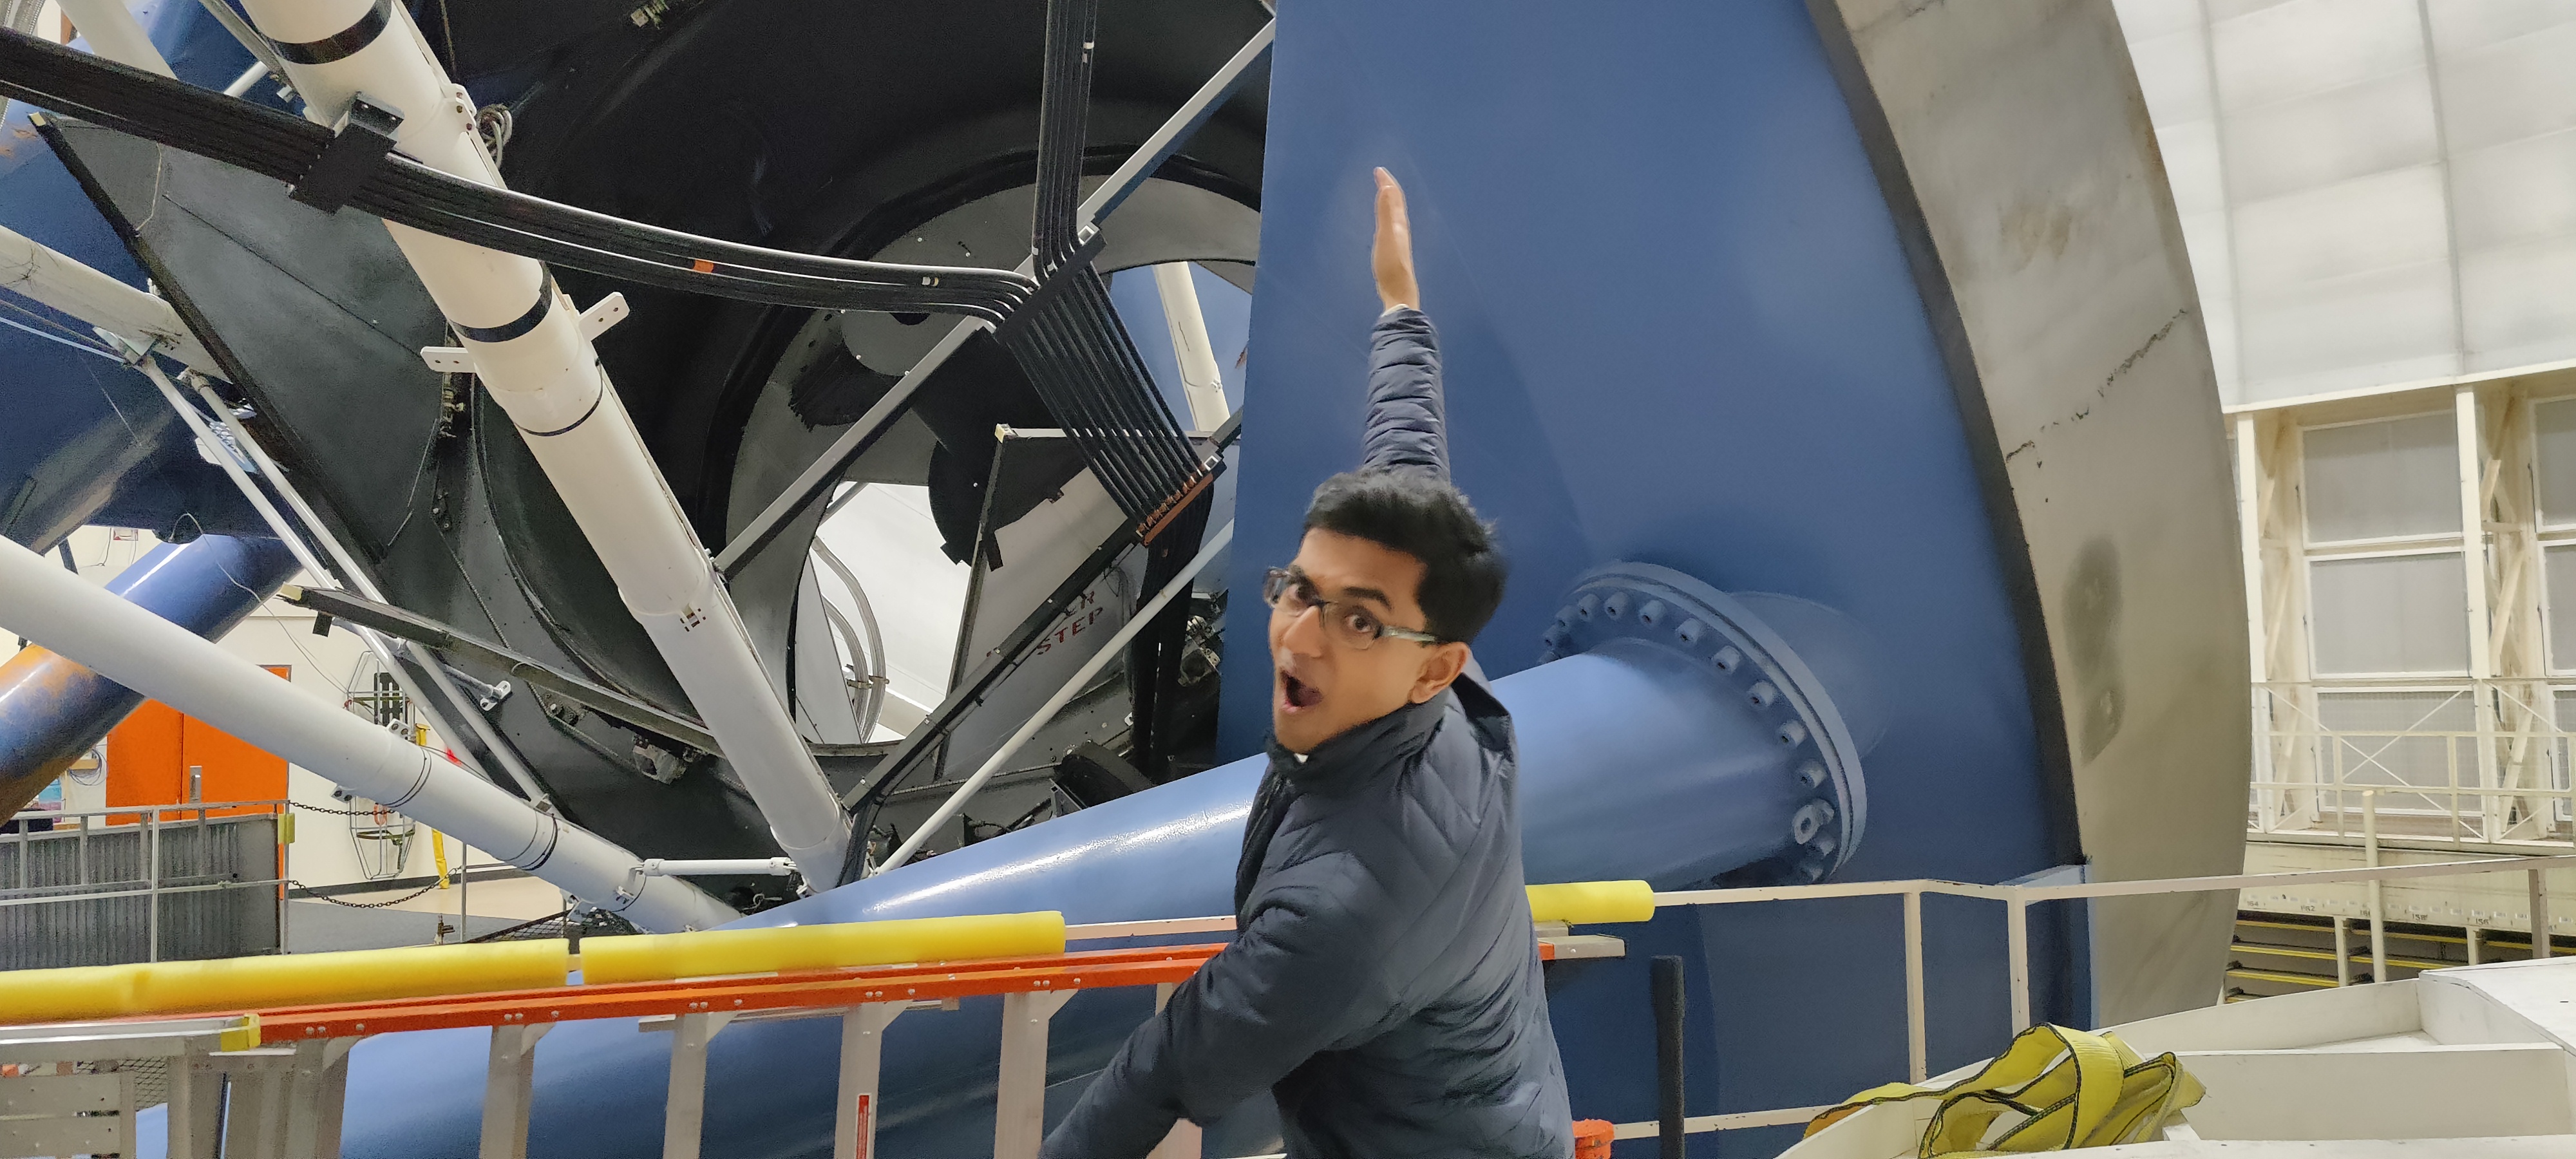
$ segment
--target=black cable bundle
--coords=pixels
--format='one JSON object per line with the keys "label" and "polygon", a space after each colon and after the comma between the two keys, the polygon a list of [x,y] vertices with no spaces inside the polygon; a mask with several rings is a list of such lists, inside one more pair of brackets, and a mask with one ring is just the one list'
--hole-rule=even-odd
{"label": "black cable bundle", "polygon": [[[393,222],[467,243],[647,285],[776,305],[969,315],[998,323],[1028,301],[1034,289],[1030,279],[1013,271],[850,261],[726,242],[616,218],[451,176],[394,152],[354,189],[346,204]],[[294,184],[303,181],[336,138],[332,131],[303,119],[11,31],[0,30],[0,94]]]}
{"label": "black cable bundle", "polygon": [[1041,398],[1083,450],[1094,474],[1125,514],[1144,523],[1158,523],[1205,474],[1110,303],[1104,284],[1089,262],[1098,245],[1098,235],[1084,236],[1078,216],[1098,0],[1050,0],[1047,15],[1033,235],[1034,266],[1042,279],[1037,295],[996,334],[1022,365]]}

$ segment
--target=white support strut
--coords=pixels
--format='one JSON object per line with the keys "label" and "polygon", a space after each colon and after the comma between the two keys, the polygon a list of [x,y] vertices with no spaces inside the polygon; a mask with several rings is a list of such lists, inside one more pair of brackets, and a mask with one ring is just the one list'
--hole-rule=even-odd
{"label": "white support strut", "polygon": [[915,856],[937,830],[956,815],[987,782],[1112,660],[1124,654],[1125,646],[1177,596],[1189,588],[1197,575],[1230,544],[1235,525],[1230,522],[1209,539],[1200,552],[1155,597],[1139,608],[1119,631],[1097,649],[1093,656],[970,776],[875,870],[882,873],[902,866]]}
{"label": "white support strut", "polygon": [[163,701],[230,734],[447,833],[646,928],[659,931],[712,928],[739,915],[684,880],[643,877],[636,855],[531,806],[443,757],[302,692],[216,644],[82,579],[13,542],[0,542],[0,625],[143,695]]}
{"label": "white support strut", "polygon": [[7,229],[0,227],[0,287],[142,345],[153,344],[191,369],[219,378],[226,377],[206,348],[194,337],[168,302]]}
{"label": "white support strut", "polygon": [[[564,298],[542,264],[389,223],[387,229],[454,330],[483,385],[506,412],[614,580],[623,601],[648,634],[760,809],[780,847],[814,884],[837,881],[850,825],[768,679],[737,611],[602,368],[581,314]],[[401,113],[396,148],[425,165],[498,188],[504,184],[473,125],[473,102],[447,77],[404,8],[366,0],[248,0],[247,9],[259,32],[278,47],[310,120],[336,125],[359,91]]]}

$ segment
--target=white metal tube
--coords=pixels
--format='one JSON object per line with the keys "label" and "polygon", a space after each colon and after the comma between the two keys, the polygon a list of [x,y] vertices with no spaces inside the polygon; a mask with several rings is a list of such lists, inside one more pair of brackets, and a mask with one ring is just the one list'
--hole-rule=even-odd
{"label": "white metal tube", "polygon": [[1923,941],[1922,895],[1918,890],[1903,894],[1903,929],[1905,941],[1905,990],[1908,1048],[1908,1081],[1920,1083],[1928,1079],[1928,1043]]}
{"label": "white metal tube", "polygon": [[706,929],[738,915],[686,882],[643,878],[638,858],[604,839],[545,814],[440,756],[278,681],[246,660],[67,572],[13,542],[0,545],[0,625],[86,666],[102,675],[450,834],[650,930]]}
{"label": "white metal tube", "polygon": [[[103,330],[99,332],[114,344],[124,344],[135,368],[154,384],[185,425],[189,427],[208,457],[216,462],[308,574],[321,578],[332,574],[246,473],[235,455],[213,433],[206,420],[141,348]],[[356,628],[359,637],[382,662],[409,699],[429,713],[444,733],[449,732],[443,717],[434,711],[396,659],[395,644],[370,629]],[[245,440],[241,449],[252,452],[261,469],[300,510],[317,533],[322,527],[277,475],[274,468],[212,392],[201,388],[216,414],[224,417],[230,429]],[[530,777],[522,785],[536,802],[544,799]],[[434,664],[425,666],[437,677],[445,676]],[[478,765],[472,771],[483,774]]]}
{"label": "white metal tube", "polygon": [[61,7],[92,52],[101,57],[167,77],[173,77],[171,69],[123,0],[59,0]]}
{"label": "white metal tube", "polygon": [[191,368],[221,378],[225,375],[167,302],[5,228],[0,228],[0,287],[130,340],[135,345],[154,344]]}
{"label": "white metal tube", "polygon": [[2007,903],[2007,945],[2011,1030],[2016,1035],[2030,1026],[2032,1022],[2028,941],[2028,902],[2016,896]]}
{"label": "white metal tube", "polygon": [[[542,264],[388,223],[388,229],[440,309],[462,337],[481,382],[521,430],[528,446],[749,791],[782,848],[816,884],[836,880],[848,834],[847,818],[763,670],[740,618],[579,326],[578,313],[555,287]],[[499,174],[474,131],[472,100],[448,79],[401,5],[392,6],[380,32],[364,37],[380,10],[373,0],[249,0],[248,11],[261,33],[282,45],[332,41],[340,55],[321,64],[289,64],[290,77],[316,123],[335,124],[360,89],[404,114],[396,144],[405,154],[451,174],[499,187]]]}
{"label": "white metal tube", "polygon": [[1174,262],[1154,265],[1153,273],[1195,431],[1215,431],[1231,413],[1225,396],[1221,375],[1193,279],[1191,262]]}
{"label": "white metal tube", "polygon": [[764,859],[674,859],[648,858],[641,864],[645,876],[673,876],[757,875],[786,876],[796,871],[791,859],[780,857]]}
{"label": "white metal tube", "polygon": [[272,74],[270,67],[263,61],[255,61],[223,89],[225,95],[233,97],[243,97],[262,79]]}
{"label": "white metal tube", "polygon": [[[510,745],[497,734],[476,703],[462,692],[439,659],[409,642],[395,642],[370,629],[358,628],[355,632],[375,652],[411,698],[448,732],[445,717],[420,696],[397,660],[397,651],[420,656],[419,666],[464,723],[531,802],[551,808],[550,796]],[[293,509],[304,526],[329,552],[333,565],[329,572],[315,571],[316,575],[336,575],[342,586],[378,603],[386,603],[383,593],[323,522],[248,429],[211,389],[199,383],[196,389],[211,411],[220,417],[239,448],[250,456],[270,485]]]}
{"label": "white metal tube", "polygon": [[[2370,942],[2373,966],[2372,981],[2377,984],[2390,981],[2387,961],[2382,882],[2374,878],[2366,883],[2370,928]],[[2380,860],[2375,803],[2376,790],[2365,790],[2362,795],[2366,866],[2378,869]]]}
{"label": "white metal tube", "polygon": [[2551,925],[2545,875],[2545,871],[2539,867],[2528,871],[2528,890],[2532,948],[2531,955],[2533,959],[2545,959],[2552,956]]}
{"label": "white metal tube", "polygon": [[931,834],[953,817],[1028,741],[1088,684],[1177,594],[1188,589],[1197,574],[1229,544],[1235,526],[1230,522],[1208,541],[1199,554],[1148,603],[1136,611],[1119,631],[1097,649],[1091,658],[1015,732],[891,855],[877,873],[900,867],[919,851]]}

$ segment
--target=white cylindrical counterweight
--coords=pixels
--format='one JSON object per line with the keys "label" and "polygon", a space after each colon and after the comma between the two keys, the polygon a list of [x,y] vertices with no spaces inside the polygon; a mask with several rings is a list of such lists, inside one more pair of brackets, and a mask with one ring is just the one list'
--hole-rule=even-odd
{"label": "white cylindrical counterweight", "polygon": [[[836,882],[848,836],[847,817],[768,678],[706,552],[644,446],[569,302],[539,263],[389,223],[388,230],[467,349],[479,378],[522,433],[529,447],[765,817],[781,847],[818,888]],[[474,129],[471,99],[449,80],[402,6],[381,0],[247,0],[257,29],[277,46],[312,121],[336,125],[358,93],[400,112],[398,151],[450,174],[499,187],[502,180]]]}

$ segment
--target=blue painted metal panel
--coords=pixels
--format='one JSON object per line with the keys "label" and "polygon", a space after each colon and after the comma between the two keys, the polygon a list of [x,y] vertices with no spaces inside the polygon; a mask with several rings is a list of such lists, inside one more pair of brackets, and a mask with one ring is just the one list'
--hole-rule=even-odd
{"label": "blue painted metal panel", "polygon": [[[1727,588],[1790,593],[1841,610],[1865,626],[1883,654],[1886,736],[1869,761],[1870,835],[1839,877],[2003,880],[2050,866],[2064,837],[2050,832],[2016,625],[1960,418],[1894,226],[1805,9],[1797,0],[1570,8],[1532,3],[1403,5],[1318,0],[1282,8],[1266,156],[1262,254],[1231,579],[1238,592],[1294,549],[1304,501],[1318,481],[1355,461],[1369,325],[1378,308],[1367,266],[1370,167],[1385,164],[1407,184],[1426,305],[1442,332],[1457,479],[1500,530],[1516,566],[1510,595],[1477,651],[1496,674],[1527,664],[1570,575],[1615,557],[1665,564]],[[1694,1114],[1817,1102],[1902,1073],[1894,904],[1738,908],[1708,916],[1692,966],[1715,1023],[1717,1099]],[[1989,1052],[2003,1039],[2001,938],[1942,936],[1933,947],[1933,1042],[1943,1058]],[[1591,1002],[1569,994],[1556,1008],[1560,1044],[1642,1095],[1641,1040],[1609,1014],[1644,999],[1643,965],[1636,978]],[[1221,752],[1248,752],[1267,728],[1263,637],[1236,631],[1228,641]],[[1778,1144],[1747,1135],[1722,1149],[1766,1154]],[[1786,1043],[1832,1046],[1783,1057]]]}
{"label": "blue painted metal panel", "polygon": [[[0,400],[11,420],[0,440],[0,532],[42,550],[81,523],[258,533],[262,528],[216,467],[202,461],[151,385],[98,352],[88,325],[15,296],[0,292]],[[141,268],[64,166],[32,128],[27,105],[9,101],[0,122],[0,224],[139,288],[146,283]],[[238,76],[252,58],[199,5],[189,0],[155,0],[136,6],[136,13],[181,80],[219,89]]]}

